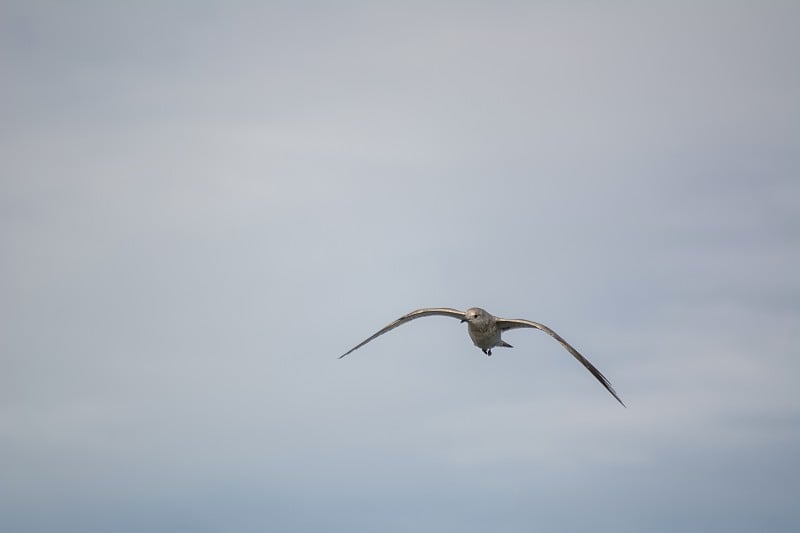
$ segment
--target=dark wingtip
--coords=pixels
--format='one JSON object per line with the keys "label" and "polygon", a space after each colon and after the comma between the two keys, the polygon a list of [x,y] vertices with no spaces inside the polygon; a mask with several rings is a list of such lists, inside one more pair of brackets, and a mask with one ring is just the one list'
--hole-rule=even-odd
{"label": "dark wingtip", "polygon": [[627,407],[617,394],[615,390],[609,384],[606,388],[619,403],[625,408],[627,408]]}
{"label": "dark wingtip", "polygon": [[627,407],[618,395],[614,389],[605,377],[601,373],[602,379],[598,378],[601,383],[614,398],[625,408]]}

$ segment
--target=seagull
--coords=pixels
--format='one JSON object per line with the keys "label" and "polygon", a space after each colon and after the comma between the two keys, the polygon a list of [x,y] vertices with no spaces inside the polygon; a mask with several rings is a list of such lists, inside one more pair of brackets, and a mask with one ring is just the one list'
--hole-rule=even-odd
{"label": "seagull", "polygon": [[376,338],[406,323],[419,318],[430,316],[446,316],[459,319],[461,323],[467,322],[468,333],[475,346],[479,348],[488,356],[492,356],[492,347],[513,347],[501,338],[501,334],[505,331],[520,328],[533,328],[543,331],[555,339],[591,373],[621,405],[625,406],[606,377],[590,362],[553,330],[543,324],[523,319],[507,319],[494,316],[482,308],[474,307],[465,311],[449,308],[425,308],[415,310],[392,322],[339,357],[341,359]]}

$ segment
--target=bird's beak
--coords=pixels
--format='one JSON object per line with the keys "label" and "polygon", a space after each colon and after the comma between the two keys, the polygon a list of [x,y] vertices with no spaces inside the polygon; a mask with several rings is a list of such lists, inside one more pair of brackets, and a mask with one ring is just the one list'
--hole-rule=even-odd
{"label": "bird's beak", "polygon": [[463,323],[467,321],[467,319],[466,318],[462,318],[460,321],[460,323]]}

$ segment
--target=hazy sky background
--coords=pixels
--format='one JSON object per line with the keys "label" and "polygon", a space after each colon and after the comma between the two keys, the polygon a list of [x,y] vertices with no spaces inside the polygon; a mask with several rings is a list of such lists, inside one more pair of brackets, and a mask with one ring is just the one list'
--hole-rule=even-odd
{"label": "hazy sky background", "polygon": [[[0,2],[0,529],[10,532],[428,531],[793,532],[800,530],[800,47],[798,2]],[[482,307],[497,315],[539,320],[562,334],[606,374],[629,407],[624,409],[553,340],[537,331],[513,331],[490,359],[471,345],[464,326],[448,318],[427,318],[394,331],[340,361],[337,356],[404,312],[423,306]]]}

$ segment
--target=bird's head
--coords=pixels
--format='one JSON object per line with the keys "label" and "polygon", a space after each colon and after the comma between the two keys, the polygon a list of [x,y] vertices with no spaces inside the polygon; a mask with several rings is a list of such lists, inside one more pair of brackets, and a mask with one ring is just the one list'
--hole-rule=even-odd
{"label": "bird's head", "polygon": [[474,307],[467,310],[464,317],[460,322],[467,322],[471,324],[478,323],[478,324],[482,323],[486,321],[490,315],[484,310],[480,308]]}

